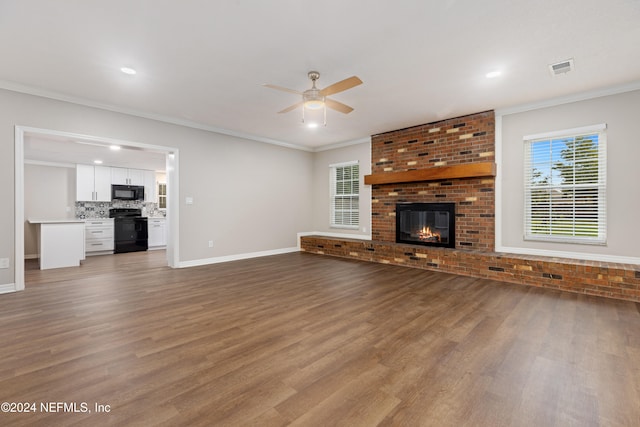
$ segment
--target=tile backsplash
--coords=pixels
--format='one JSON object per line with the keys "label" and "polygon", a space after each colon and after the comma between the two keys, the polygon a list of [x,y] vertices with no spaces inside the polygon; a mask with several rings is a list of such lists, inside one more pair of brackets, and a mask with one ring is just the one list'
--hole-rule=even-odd
{"label": "tile backsplash", "polygon": [[157,204],[153,202],[131,201],[122,201],[118,200],[110,202],[103,202],[81,201],[75,203],[75,219],[109,218],[109,209],[114,208],[137,208],[143,210],[143,216],[154,217],[162,217],[166,216],[166,211],[158,209]]}

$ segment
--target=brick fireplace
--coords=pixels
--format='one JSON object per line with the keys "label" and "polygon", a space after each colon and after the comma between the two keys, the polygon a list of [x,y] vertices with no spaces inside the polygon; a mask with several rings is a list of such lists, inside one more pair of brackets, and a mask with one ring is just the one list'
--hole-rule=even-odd
{"label": "brick fireplace", "polygon": [[[495,253],[495,138],[494,111],[488,111],[371,136],[372,174],[365,177],[365,185],[372,185],[372,219],[371,240],[366,240],[318,236],[305,236],[300,239],[301,250],[311,253],[446,272],[462,275],[599,296],[635,301],[640,301],[640,267],[633,265],[500,253]],[[446,203],[455,205],[455,248],[431,247],[396,242],[396,225],[397,205],[407,203]]]}
{"label": "brick fireplace", "polygon": [[[372,136],[372,176],[383,178],[397,173],[464,165],[493,163],[495,158],[494,147],[494,112],[485,112]],[[396,242],[396,204],[409,202],[416,203],[454,203],[456,207],[456,249],[471,249],[490,252],[494,250],[495,233],[494,226],[494,199],[495,181],[493,177],[470,177],[372,185],[372,240],[390,242]]]}

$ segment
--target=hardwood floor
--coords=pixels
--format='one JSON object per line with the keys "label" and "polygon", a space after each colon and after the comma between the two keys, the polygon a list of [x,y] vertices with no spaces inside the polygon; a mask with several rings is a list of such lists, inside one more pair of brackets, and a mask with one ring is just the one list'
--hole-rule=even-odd
{"label": "hardwood floor", "polygon": [[[386,265],[297,253],[177,270],[166,268],[163,251],[88,258],[80,268],[41,271],[28,266],[25,292],[0,295],[0,402],[36,403],[36,413],[0,413],[0,426],[59,426],[145,425],[187,426],[599,426],[640,426],[640,309],[638,304]],[[95,404],[109,405],[110,412],[96,413]],[[59,412],[44,412],[40,404],[47,403]],[[79,412],[63,412],[75,403]]]}

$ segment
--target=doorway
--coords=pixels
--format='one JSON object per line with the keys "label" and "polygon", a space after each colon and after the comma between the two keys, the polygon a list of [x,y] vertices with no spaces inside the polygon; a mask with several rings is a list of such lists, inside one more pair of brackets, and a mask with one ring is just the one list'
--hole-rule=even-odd
{"label": "doorway", "polygon": [[14,246],[15,256],[15,291],[25,290],[25,238],[24,234],[25,212],[25,191],[24,187],[25,153],[25,139],[30,137],[84,144],[99,147],[118,146],[125,149],[164,155],[166,175],[166,209],[167,233],[166,262],[169,267],[176,268],[179,264],[178,230],[179,204],[178,180],[179,174],[179,150],[176,148],[87,135],[21,126],[15,126],[15,221],[14,232],[15,242]]}

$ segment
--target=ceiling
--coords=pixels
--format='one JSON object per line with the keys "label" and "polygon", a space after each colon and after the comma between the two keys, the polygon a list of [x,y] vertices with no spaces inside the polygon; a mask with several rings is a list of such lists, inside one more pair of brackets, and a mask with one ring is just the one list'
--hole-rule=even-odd
{"label": "ceiling", "polygon": [[[188,0],[177,2],[166,0],[68,0],[60,3],[47,0],[0,0],[0,87],[103,106],[122,111],[265,141],[289,144],[309,150],[364,138],[370,135],[485,110],[504,108],[635,83],[640,79],[640,0],[506,0],[462,1],[304,0]],[[348,115],[328,110],[327,126],[309,130],[301,123],[300,109],[282,115],[277,112],[299,101],[298,95],[262,87],[265,82],[301,91],[310,87],[307,71],[320,71],[319,88],[357,74],[364,84],[331,97],[356,109]],[[549,64],[573,58],[576,70],[561,76],[551,76]],[[123,65],[138,70],[134,77],[120,72]],[[500,71],[500,77],[488,79],[486,73]]]}
{"label": "ceiling", "polygon": [[[117,146],[79,137],[70,138],[53,135],[46,135],[25,133],[24,140],[24,157],[28,162],[35,163],[66,165],[70,168],[76,164],[95,164],[98,160],[100,165],[157,171],[162,172],[166,170],[166,153],[153,151],[132,146]],[[118,147],[117,151],[110,147]]]}

